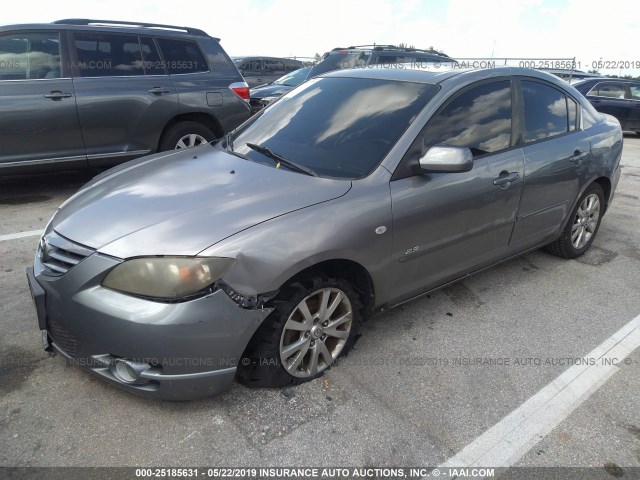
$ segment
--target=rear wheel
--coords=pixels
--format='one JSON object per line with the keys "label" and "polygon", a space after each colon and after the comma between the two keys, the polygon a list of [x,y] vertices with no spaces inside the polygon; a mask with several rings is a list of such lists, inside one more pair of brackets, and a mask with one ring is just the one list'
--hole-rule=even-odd
{"label": "rear wheel", "polygon": [[322,375],[341,355],[345,354],[355,342],[361,317],[362,305],[354,288],[347,281],[318,277],[296,282],[283,289],[273,303],[274,310],[257,331],[249,345],[238,371],[238,379],[247,386],[264,387],[280,387],[302,383]]}
{"label": "rear wheel", "polygon": [[599,228],[604,210],[604,194],[602,188],[599,184],[594,183],[584,192],[571,215],[569,222],[559,238],[545,248],[552,254],[565,258],[575,258],[585,253],[591,245]]}
{"label": "rear wheel", "polygon": [[160,142],[159,151],[165,151],[179,149],[189,148],[211,142],[216,138],[215,134],[207,127],[200,123],[193,121],[183,121],[171,126],[164,134]]}

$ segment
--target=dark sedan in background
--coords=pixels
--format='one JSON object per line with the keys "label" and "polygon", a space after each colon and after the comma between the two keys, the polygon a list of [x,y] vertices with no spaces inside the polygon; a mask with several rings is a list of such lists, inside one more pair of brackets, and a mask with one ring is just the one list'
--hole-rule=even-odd
{"label": "dark sedan in background", "polygon": [[281,77],[271,83],[250,89],[250,104],[252,109],[252,113],[256,113],[270,103],[302,83],[307,80],[311,67],[304,67]]}
{"label": "dark sedan in background", "polygon": [[617,118],[620,123],[623,130],[630,131],[640,134],[640,81],[636,81],[623,79],[605,78],[594,78],[577,83],[573,86],[583,94],[596,109],[600,112],[612,115]]}

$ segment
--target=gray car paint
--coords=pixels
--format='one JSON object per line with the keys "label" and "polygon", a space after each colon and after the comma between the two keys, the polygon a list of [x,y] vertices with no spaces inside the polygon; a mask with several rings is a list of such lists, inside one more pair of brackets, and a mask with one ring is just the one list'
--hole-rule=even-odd
{"label": "gray car paint", "polygon": [[[52,226],[59,234],[71,239],[82,239],[81,243],[111,256],[125,258],[143,255],[195,255],[210,245],[245,229],[278,216],[344,195],[351,187],[351,181],[309,177],[244,160],[209,145],[205,145],[143,163],[127,172],[120,172],[109,176],[78,193],[54,218]],[[176,244],[174,235],[182,231],[181,240]],[[136,212],[132,215],[123,216],[124,211]]]}
{"label": "gray car paint", "polygon": [[[49,227],[74,241],[99,249],[64,276],[52,278],[43,275],[36,255],[35,277],[64,314],[57,319],[89,341],[94,337],[114,335],[105,331],[113,323],[132,348],[118,354],[154,353],[156,342],[163,355],[170,351],[172,340],[162,333],[170,324],[176,333],[192,312],[208,325],[228,325],[237,317],[246,318],[243,330],[216,330],[216,335],[200,331],[212,351],[220,348],[228,358],[239,358],[254,329],[267,316],[266,308],[215,309],[226,297],[220,290],[199,300],[182,303],[184,310],[166,315],[167,305],[112,292],[99,284],[113,264],[137,255],[181,254],[235,258],[236,264],[221,279],[240,295],[255,296],[277,290],[297,273],[326,261],[342,261],[343,268],[359,267],[366,272],[374,286],[372,308],[394,305],[557,238],[579,196],[593,180],[602,176],[610,182],[609,203],[617,183],[622,145],[621,129],[615,119],[596,115],[597,123],[584,132],[578,131],[476,160],[472,171],[438,176],[418,175],[394,180],[392,175],[411,143],[437,109],[453,94],[466,86],[489,78],[530,76],[551,83],[573,95],[573,90],[550,75],[528,70],[509,68],[483,71],[434,73],[391,70],[334,72],[327,76],[386,78],[439,84],[441,88],[374,171],[365,178],[351,181],[315,178],[246,161],[207,146],[191,151],[140,159],[98,179],[68,201],[54,217]],[[519,173],[519,179],[503,190],[491,182],[502,170]],[[111,354],[118,343],[113,337],[84,355]],[[94,311],[102,313],[100,324],[78,325],[79,319],[91,316]],[[589,152],[578,166],[568,158],[577,150],[585,150],[588,142]],[[181,394],[164,381],[162,399]],[[157,338],[142,350],[141,338]],[[213,301],[206,315],[198,306]],[[128,386],[128,390],[147,395],[146,390]],[[586,101],[577,94],[575,98],[586,109]],[[145,330],[140,329],[140,319],[148,319]],[[53,311],[47,299],[47,315]]]}

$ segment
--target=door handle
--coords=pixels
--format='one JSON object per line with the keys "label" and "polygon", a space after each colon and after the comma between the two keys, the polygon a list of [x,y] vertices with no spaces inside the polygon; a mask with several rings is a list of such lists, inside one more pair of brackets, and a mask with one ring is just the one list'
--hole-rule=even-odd
{"label": "door handle", "polygon": [[587,156],[587,152],[582,152],[579,150],[575,150],[573,155],[569,158],[570,161],[574,163],[576,167],[580,166],[583,159]]}
{"label": "door handle", "polygon": [[157,86],[148,90],[148,92],[153,94],[160,95],[167,93],[170,93],[170,90],[164,87],[161,87]]}
{"label": "door handle", "polygon": [[506,171],[502,171],[499,176],[493,182],[494,185],[499,186],[503,188],[509,188],[510,184],[516,181],[519,177],[518,172],[512,172],[510,173]]}
{"label": "door handle", "polygon": [[73,94],[60,91],[53,91],[49,94],[45,94],[44,97],[56,101],[60,100],[64,98],[69,98],[73,96],[71,95]]}

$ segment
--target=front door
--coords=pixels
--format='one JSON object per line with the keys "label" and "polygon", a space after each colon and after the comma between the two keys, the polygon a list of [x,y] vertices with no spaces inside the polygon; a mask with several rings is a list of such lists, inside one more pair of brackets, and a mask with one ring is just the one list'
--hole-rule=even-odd
{"label": "front door", "polygon": [[35,165],[47,163],[65,164],[69,166],[86,167],[86,156],[76,108],[76,97],[72,80],[67,74],[67,62],[62,50],[58,31],[41,32],[19,32],[0,35],[0,167]]}
{"label": "front door", "polygon": [[[432,117],[407,153],[390,184],[392,200],[393,226],[393,257],[395,264],[396,289],[393,295],[399,302],[489,264],[506,255],[517,212],[523,181],[523,155],[521,149],[512,147],[512,96],[511,81],[506,79],[473,85],[458,93]],[[432,173],[413,170],[410,165],[433,145],[446,145],[470,148],[475,157],[472,171],[461,173]]]}

